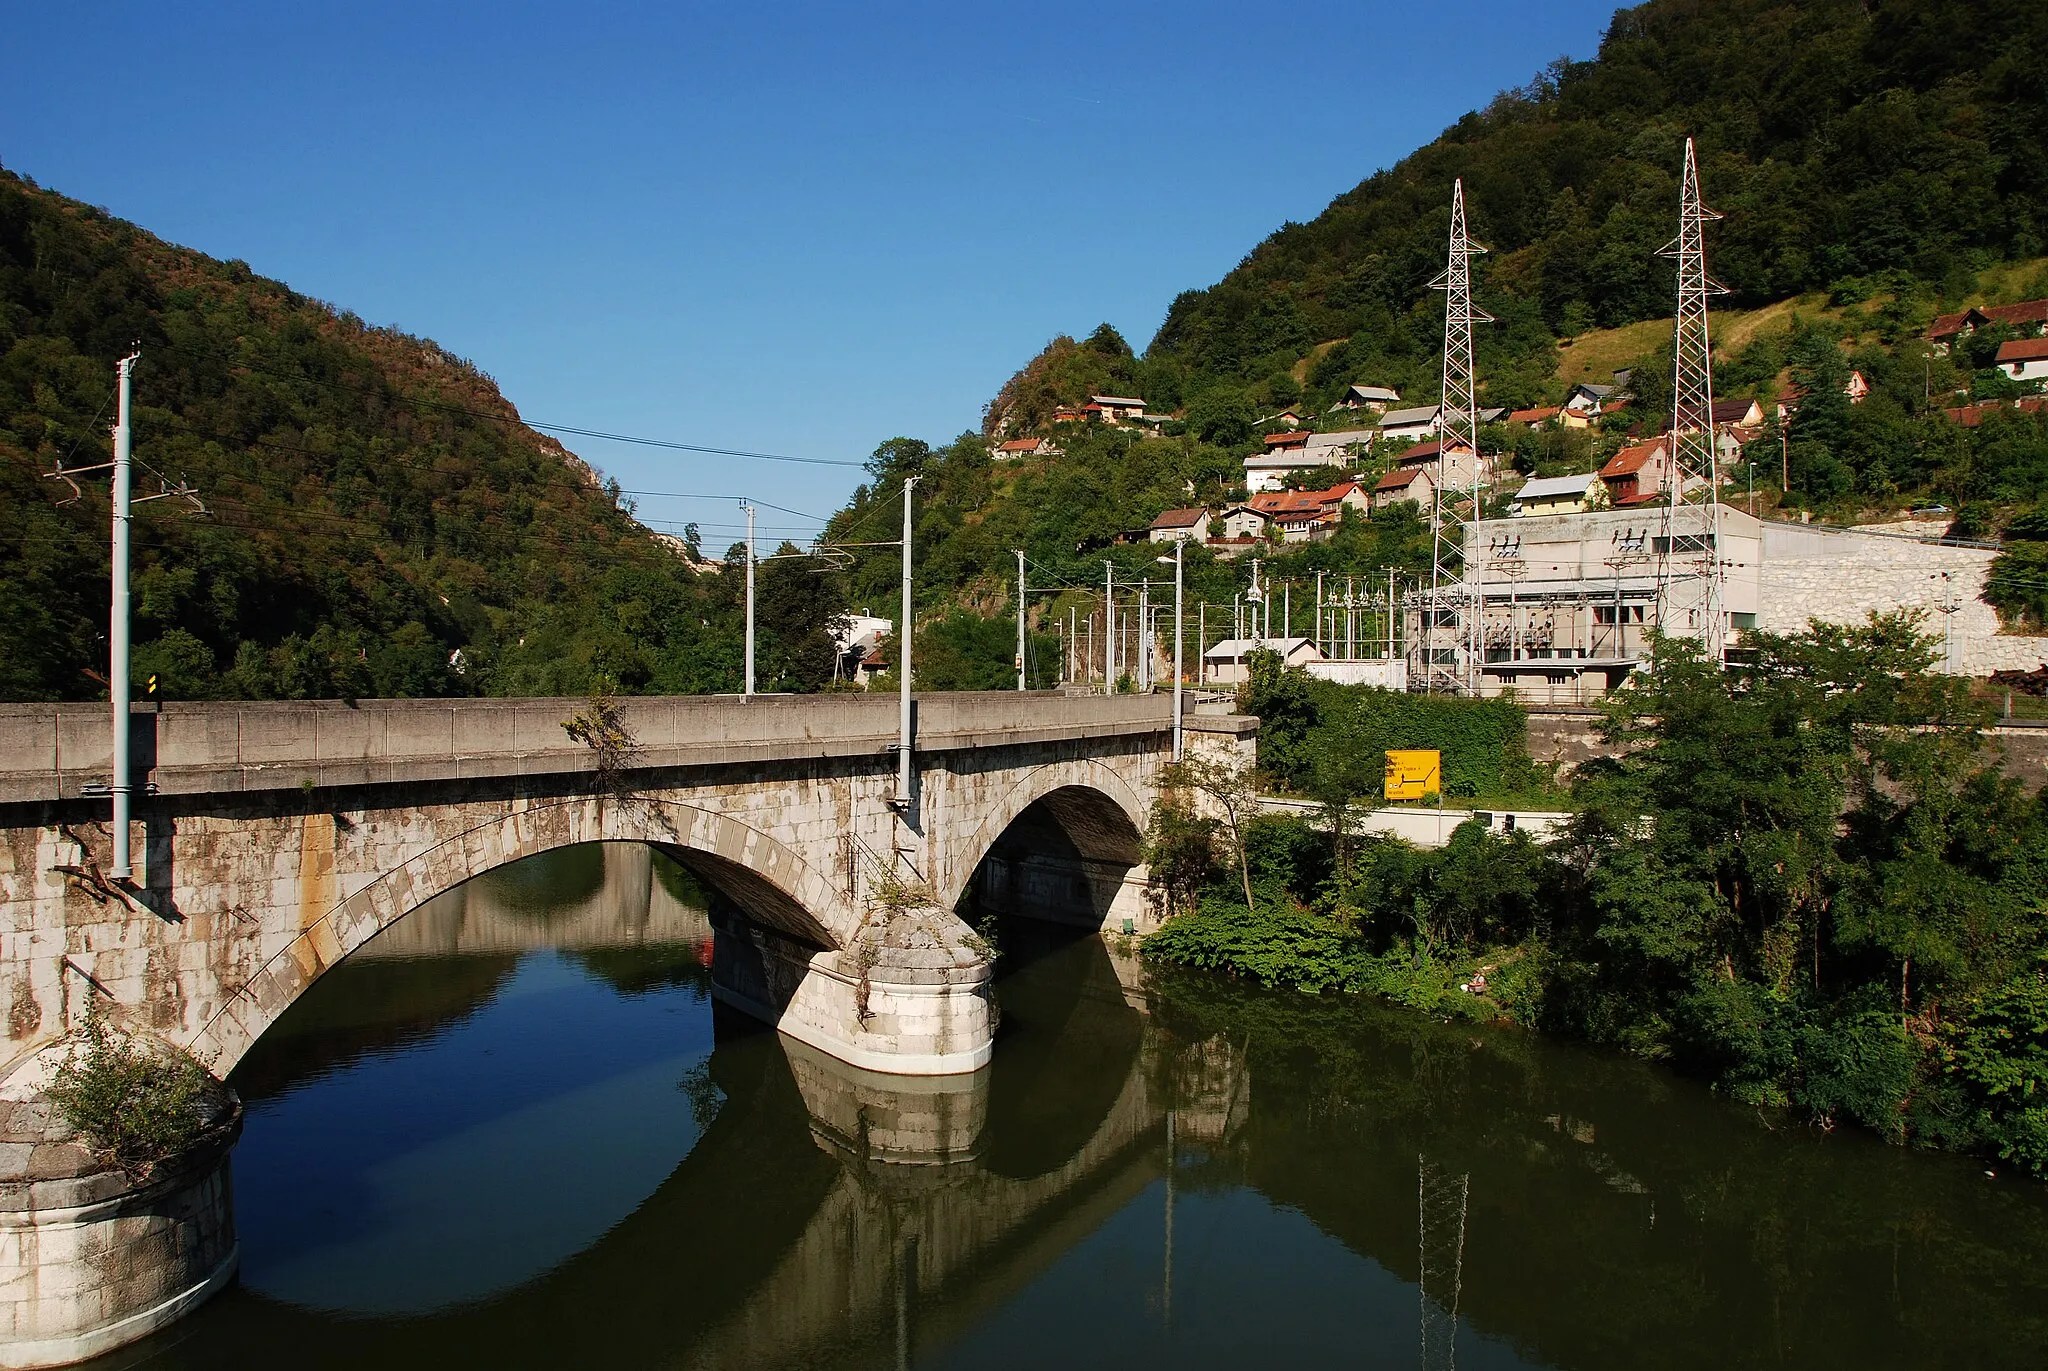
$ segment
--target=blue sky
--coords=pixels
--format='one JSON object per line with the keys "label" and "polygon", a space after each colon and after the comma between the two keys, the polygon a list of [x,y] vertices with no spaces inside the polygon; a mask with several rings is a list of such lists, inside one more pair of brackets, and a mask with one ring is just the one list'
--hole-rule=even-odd
{"label": "blue sky", "polygon": [[[178,241],[441,344],[489,371],[528,418],[714,446],[856,461],[897,433],[941,441],[977,425],[984,401],[1052,336],[1111,321],[1142,349],[1178,291],[1213,283],[1283,221],[1312,219],[1330,200],[1559,55],[1591,56],[1613,4],[1446,0],[1430,3],[916,5],[280,4],[10,6],[0,106],[0,163]],[[842,502],[861,474],[848,468],[782,466],[576,440],[575,450],[633,489],[745,495],[821,515]],[[731,540],[731,502],[646,497],[640,513],[657,525],[699,519],[713,547]]]}

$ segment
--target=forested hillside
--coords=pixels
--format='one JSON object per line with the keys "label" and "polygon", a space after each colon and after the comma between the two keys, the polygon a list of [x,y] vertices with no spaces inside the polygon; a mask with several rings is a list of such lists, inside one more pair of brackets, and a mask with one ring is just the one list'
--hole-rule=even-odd
{"label": "forested hillside", "polygon": [[1681,140],[1696,138],[1707,201],[1727,216],[1711,236],[1712,267],[1736,308],[1824,290],[1857,297],[1879,287],[1902,294],[1907,311],[1931,314],[1938,299],[1967,292],[1984,265],[2048,253],[2048,10],[2013,0],[1656,0],[1618,13],[1594,60],[1559,61],[1340,198],[1312,222],[1282,226],[1219,284],[1177,298],[1148,354],[1148,400],[1176,404],[1217,380],[1272,389],[1316,343],[1347,340],[1320,356],[1307,378],[1310,402],[1327,404],[1338,386],[1380,369],[1410,382],[1426,381],[1440,307],[1425,285],[1442,267],[1449,182],[1464,178],[1473,234],[1490,247],[1479,289],[1501,323],[1481,336],[1493,403],[1533,403],[1553,367],[1546,355],[1551,337],[1671,314],[1672,267],[1655,252],[1673,237]]}
{"label": "forested hillside", "polygon": [[[231,263],[167,244],[103,213],[0,171],[0,557],[0,699],[90,698],[105,691],[109,508],[105,472],[77,477],[78,495],[43,473],[107,461],[116,359],[136,342],[137,495],[189,478],[211,512],[199,517],[179,500],[137,506],[134,587],[136,679],[158,673],[165,697],[331,697],[582,692],[600,674],[631,690],[735,690],[739,676],[738,575],[699,574],[634,520],[616,490],[553,440],[525,427],[485,373],[427,341],[374,327]],[[835,585],[780,562],[763,569],[763,685],[814,686],[830,679],[833,655],[825,627]]]}
{"label": "forested hillside", "polygon": [[[1658,252],[1674,236],[1683,140],[1696,139],[1706,199],[1726,217],[1709,228],[1710,269],[1730,292],[1718,300],[1717,394],[1773,400],[1795,389],[1811,397],[1784,434],[1773,418],[1726,477],[1761,508],[1854,522],[1933,504],[1956,512],[1959,533],[2010,541],[1993,596],[2015,626],[2043,623],[2048,604],[2040,552],[2048,491],[2048,411],[2000,405],[1960,423],[1946,411],[2032,391],[1991,366],[2006,329],[1987,327],[1949,351],[1928,347],[1924,329],[1939,312],[2048,295],[2048,10],[2007,0],[1655,0],[1618,13],[1594,58],[1558,61],[1339,198],[1311,223],[1284,225],[1215,286],[1182,294],[1141,356],[1106,324],[1081,341],[1057,338],[993,397],[983,430],[987,440],[1045,431],[1067,450],[1042,476],[1032,458],[988,488],[987,504],[930,549],[956,579],[994,586],[1008,538],[1076,578],[1089,558],[1121,558],[1124,576],[1153,574],[1147,548],[1096,549],[1174,504],[1223,502],[1283,408],[1325,431],[1371,421],[1330,407],[1353,382],[1395,387],[1408,405],[1435,403],[1441,370],[1442,297],[1427,286],[1443,266],[1450,183],[1464,179],[1474,234],[1488,245],[1474,293],[1496,322],[1478,330],[1482,403],[1510,407],[1559,403],[1573,377],[1606,381],[1630,367],[1633,404],[1593,433],[1491,429],[1481,442],[1534,476],[1592,471],[1639,430],[1669,422],[1670,329],[1675,267]],[[1280,549],[1273,570],[1285,579],[1422,566],[1423,543],[1390,527],[1348,531],[1317,549]],[[1110,437],[1050,416],[1109,388],[1177,416],[1160,438]],[[1202,584],[1225,599],[1240,573],[1197,556]],[[1871,384],[1868,399],[1853,406],[1839,393],[1853,369]],[[936,456],[972,465],[982,448],[966,439]],[[1377,451],[1358,468],[1369,482],[1390,456]],[[1609,358],[1595,375],[1574,361],[1585,353]]]}

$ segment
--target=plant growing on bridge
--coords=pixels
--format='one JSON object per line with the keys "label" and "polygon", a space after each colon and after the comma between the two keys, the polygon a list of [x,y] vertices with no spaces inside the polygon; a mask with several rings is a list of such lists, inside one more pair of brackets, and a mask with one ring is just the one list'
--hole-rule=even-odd
{"label": "plant growing on bridge", "polygon": [[158,1163],[182,1152],[206,1129],[218,1101],[218,1087],[208,1072],[189,1056],[137,1042],[135,1038],[110,1023],[96,1000],[89,1005],[83,1026],[47,1091],[64,1120],[86,1137],[101,1155],[139,1177],[146,1177]]}
{"label": "plant growing on bridge", "polygon": [[1255,769],[1245,764],[1191,754],[1163,769],[1160,781],[1170,791],[1192,791],[1208,799],[1220,813],[1221,831],[1228,834],[1228,849],[1237,862],[1247,910],[1254,906],[1249,860],[1245,840],[1245,827],[1257,813],[1258,791]]}
{"label": "plant growing on bridge", "polygon": [[615,682],[601,675],[593,685],[585,710],[562,722],[562,726],[571,738],[584,744],[592,754],[598,787],[603,791],[616,791],[622,787],[624,773],[638,744],[626,725],[615,698]]}

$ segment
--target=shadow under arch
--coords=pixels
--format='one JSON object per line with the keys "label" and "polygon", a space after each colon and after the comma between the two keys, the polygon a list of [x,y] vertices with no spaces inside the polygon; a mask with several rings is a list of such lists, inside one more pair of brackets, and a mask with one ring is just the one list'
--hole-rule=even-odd
{"label": "shadow under arch", "polygon": [[1016,1179],[1043,1175],[1068,1163],[1096,1137],[1136,1069],[1143,1041],[1143,1019],[1127,1000],[1107,948],[1095,935],[1136,892],[1126,881],[1143,856],[1136,796],[1109,769],[1092,763],[1039,769],[985,823],[981,858],[964,885],[959,908],[973,922],[992,916],[999,920],[1002,954],[995,970],[1002,1017],[992,1069],[982,1161],[991,1173]]}
{"label": "shadow under arch", "polygon": [[1035,787],[1029,779],[985,822],[972,849],[979,854],[972,870],[956,890],[956,901],[980,913],[1008,914],[1092,930],[1104,928],[1136,894],[1126,880],[1142,859],[1141,809],[1119,780],[1112,791],[1092,783],[1102,778],[1089,776],[1084,779],[1055,778],[1054,784]]}
{"label": "shadow under arch", "polygon": [[528,857],[574,845],[610,842],[642,842],[674,860],[723,897],[747,919],[803,944],[823,949],[838,949],[855,924],[841,892],[784,843],[729,816],[683,804],[644,797],[576,797],[497,815],[442,840],[385,872],[309,923],[293,940],[273,953],[210,1016],[188,1046],[191,1053],[224,1077],[253,1044],[318,978],[390,925],[470,879]]}

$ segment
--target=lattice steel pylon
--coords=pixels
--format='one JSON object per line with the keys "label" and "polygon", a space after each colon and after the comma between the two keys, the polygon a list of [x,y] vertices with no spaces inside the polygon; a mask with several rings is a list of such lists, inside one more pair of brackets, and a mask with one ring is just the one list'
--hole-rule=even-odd
{"label": "lattice steel pylon", "polygon": [[1418,1278],[1420,1313],[1420,1365],[1423,1371],[1449,1371],[1455,1364],[1455,1340],[1462,1285],[1462,1261],[1469,1197],[1469,1174],[1451,1174],[1425,1156],[1418,1156]]}
{"label": "lattice steel pylon", "polygon": [[1727,291],[1706,274],[1704,224],[1722,217],[1701,202],[1693,140],[1686,139],[1678,237],[1660,253],[1677,259],[1677,306],[1675,322],[1673,414],[1670,437],[1672,475],[1661,554],[1658,559],[1659,627],[1666,633],[1697,638],[1711,661],[1721,661],[1726,642],[1725,569],[1719,546],[1719,464],[1714,420],[1708,298]]}
{"label": "lattice steel pylon", "polygon": [[[1411,650],[1421,655],[1411,672],[1431,693],[1442,683],[1465,695],[1477,695],[1484,652],[1484,559],[1479,547],[1483,517],[1483,472],[1479,453],[1477,387],[1473,345],[1473,326],[1494,320],[1472,304],[1470,260],[1487,249],[1469,239],[1461,178],[1454,183],[1446,270],[1429,285],[1446,293],[1442,397],[1439,415],[1432,574],[1429,591],[1421,599],[1418,631],[1410,637]],[[1461,454],[1469,465],[1469,517],[1459,509],[1455,481],[1457,460]]]}

